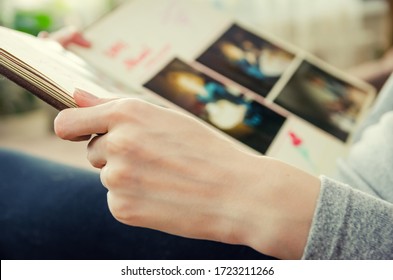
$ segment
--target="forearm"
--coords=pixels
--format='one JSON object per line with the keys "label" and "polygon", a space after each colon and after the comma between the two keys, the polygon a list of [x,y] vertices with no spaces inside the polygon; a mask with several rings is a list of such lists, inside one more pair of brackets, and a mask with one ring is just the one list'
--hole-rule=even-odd
{"label": "forearm", "polygon": [[393,230],[391,226],[393,219],[393,205],[387,202],[357,190],[349,186],[325,177],[317,178],[284,163],[266,158],[260,158],[260,165],[254,164],[261,172],[259,178],[254,177],[255,188],[254,192],[250,192],[242,207],[250,209],[251,215],[245,215],[243,220],[248,220],[248,227],[243,227],[243,231],[249,231],[243,235],[244,243],[263,253],[282,259],[391,259],[393,255]]}

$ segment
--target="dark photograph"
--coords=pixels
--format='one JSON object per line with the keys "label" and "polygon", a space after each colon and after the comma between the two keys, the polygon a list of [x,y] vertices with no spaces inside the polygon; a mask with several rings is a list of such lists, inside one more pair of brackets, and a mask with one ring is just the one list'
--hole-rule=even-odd
{"label": "dark photograph", "polygon": [[276,83],[293,60],[294,56],[293,54],[250,32],[235,24],[227,31],[201,55],[197,59],[197,61],[262,96],[266,97]]}
{"label": "dark photograph", "polygon": [[174,59],[154,77],[143,86],[179,106],[250,147],[261,153],[265,153],[277,134],[284,122],[286,118],[248,97],[243,93],[233,87],[225,85],[210,77],[178,59]]}
{"label": "dark photograph", "polygon": [[274,101],[274,102],[329,133],[343,141],[347,140],[349,134],[353,130],[367,96],[367,93],[327,73],[308,62],[304,61],[300,66]]}

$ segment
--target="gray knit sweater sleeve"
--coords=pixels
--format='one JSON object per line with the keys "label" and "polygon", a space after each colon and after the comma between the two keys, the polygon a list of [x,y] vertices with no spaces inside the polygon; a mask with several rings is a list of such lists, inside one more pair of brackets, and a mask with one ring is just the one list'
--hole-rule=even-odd
{"label": "gray knit sweater sleeve", "polygon": [[313,222],[303,257],[303,259],[393,259],[393,204],[389,203],[326,177],[322,176],[321,179],[322,183],[320,196],[314,216]]}
{"label": "gray knit sweater sleeve", "polygon": [[337,181],[321,175],[321,189],[306,247],[302,259],[393,259],[393,75],[391,77],[380,93],[372,111],[357,134],[356,141],[352,146],[347,158],[339,161],[338,166]]}

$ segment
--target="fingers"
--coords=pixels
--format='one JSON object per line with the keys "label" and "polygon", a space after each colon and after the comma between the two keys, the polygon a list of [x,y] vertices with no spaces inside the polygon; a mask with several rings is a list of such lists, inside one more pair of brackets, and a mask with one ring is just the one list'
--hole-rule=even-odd
{"label": "fingers", "polygon": [[101,169],[106,166],[107,162],[105,154],[106,154],[105,149],[105,142],[106,134],[104,135],[100,135],[96,136],[89,142],[88,147],[87,159],[91,164],[94,167]]}
{"label": "fingers", "polygon": [[81,89],[76,89],[73,96],[75,101],[79,107],[88,107],[95,106],[97,105],[106,103],[113,100],[117,99],[118,98],[113,99],[107,98],[108,99],[100,98],[99,98],[92,94],[88,92]]}
{"label": "fingers", "polygon": [[101,104],[106,102],[104,100],[97,97],[92,94],[80,89],[76,89],[73,95],[75,101],[79,107],[88,107],[95,106]]}
{"label": "fingers", "polygon": [[[109,118],[102,117],[103,113],[99,112],[100,108],[97,109],[96,106],[109,102],[111,100],[99,98],[83,90],[77,89],[74,94],[74,98],[76,102],[82,109],[73,108],[65,110],[59,113],[54,122],[55,133],[62,139],[74,141],[82,141],[89,140],[92,134],[105,134],[109,128],[107,126]],[[102,112],[108,111],[107,109]]]}
{"label": "fingers", "polygon": [[73,138],[72,141],[76,142],[85,141],[89,140],[91,137],[91,135],[83,135],[85,136],[81,136]]}
{"label": "fingers", "polygon": [[154,114],[149,113],[152,108],[162,110],[162,108],[140,100],[131,98],[120,98],[110,99],[98,98],[82,90],[76,90],[74,96],[79,108],[71,108],[63,110],[58,114],[54,122],[55,133],[62,139],[74,141],[86,140],[91,135],[97,134],[100,135],[107,133],[109,129],[121,123],[133,122],[139,120],[136,122],[146,122],[142,116],[150,116]]}
{"label": "fingers", "polygon": [[105,119],[105,110],[100,111],[99,105],[94,107],[78,108],[72,108],[61,111],[57,116],[54,122],[54,126],[55,132],[59,137],[66,140],[77,141],[82,138],[92,135],[97,134],[103,134],[107,133],[108,129],[108,120]]}

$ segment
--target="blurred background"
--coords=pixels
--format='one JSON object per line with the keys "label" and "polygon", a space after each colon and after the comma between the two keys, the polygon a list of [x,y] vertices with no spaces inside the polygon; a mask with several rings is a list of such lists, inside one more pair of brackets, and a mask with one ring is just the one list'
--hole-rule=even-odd
{"label": "blurred background", "polygon": [[[228,0],[198,0],[208,2],[214,8],[228,13],[241,22],[285,40],[314,54],[331,64],[354,74],[372,83],[378,88],[382,86],[391,68],[390,50],[393,36],[393,23],[392,0]],[[58,140],[53,134],[52,129],[53,117],[57,114],[51,108],[9,81],[0,77],[0,147],[9,147],[19,149],[68,162],[86,167],[84,144],[75,144]],[[82,29],[126,0],[0,0],[0,25],[36,35],[42,30],[51,31],[57,30],[64,26],[73,25]],[[68,151],[64,155],[61,151]]]}

